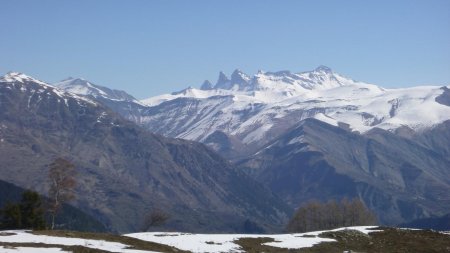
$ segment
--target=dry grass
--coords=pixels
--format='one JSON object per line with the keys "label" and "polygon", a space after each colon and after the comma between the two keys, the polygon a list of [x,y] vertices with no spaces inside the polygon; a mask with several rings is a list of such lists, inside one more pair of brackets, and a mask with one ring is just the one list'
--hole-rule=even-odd
{"label": "dry grass", "polygon": [[109,253],[108,251],[104,251],[102,250],[89,248],[82,246],[70,246],[53,244],[33,243],[6,243],[0,242],[0,246],[2,246],[6,248],[13,249],[18,247],[22,247],[43,248],[61,248],[62,250],[71,252],[76,253]]}
{"label": "dry grass", "polygon": [[336,240],[336,242],[326,242],[318,244],[310,248],[296,249],[283,249],[262,245],[264,243],[274,241],[270,238],[242,238],[236,241],[246,252],[253,253],[261,252],[272,253],[318,253],[322,252],[333,253],[341,253],[345,251],[371,253],[383,253],[387,252],[392,253],[437,253],[450,252],[450,236],[438,232],[427,230],[406,230],[387,228],[381,232],[374,232],[369,235],[353,230],[348,230],[333,232],[327,232],[320,235],[322,237],[331,238]]}
{"label": "dry grass", "polygon": [[77,238],[98,240],[102,240],[112,242],[116,242],[128,245],[130,246],[130,249],[143,250],[155,251],[167,253],[183,253],[188,251],[183,251],[174,247],[169,246],[157,243],[145,241],[129,237],[123,236],[104,233],[98,233],[80,232],[70,231],[48,230],[41,231],[34,231],[31,233],[38,235],[43,235],[63,237],[70,238]]}
{"label": "dry grass", "polygon": [[[336,240],[336,242],[325,242],[314,246],[310,248],[296,249],[285,249],[264,245],[264,243],[275,241],[274,239],[266,237],[260,238],[241,238],[235,241],[245,252],[252,253],[258,253],[262,252],[271,253],[317,253],[321,252],[334,253],[341,253],[345,251],[357,252],[374,253],[440,253],[450,252],[450,235],[428,230],[407,230],[388,228],[384,228],[384,231],[371,233],[367,235],[358,231],[352,230],[345,230],[333,232],[327,232],[320,235],[322,237],[331,238]],[[69,231],[34,231],[33,234],[86,239],[102,240],[122,243],[128,245],[133,249],[173,253],[180,253],[187,252],[169,246],[140,240],[123,236],[109,234],[77,232]],[[108,251],[88,248],[84,246],[70,246],[50,244],[34,243],[0,243],[0,246],[9,247],[34,247],[49,248],[53,247],[58,248],[76,253],[103,253]]]}

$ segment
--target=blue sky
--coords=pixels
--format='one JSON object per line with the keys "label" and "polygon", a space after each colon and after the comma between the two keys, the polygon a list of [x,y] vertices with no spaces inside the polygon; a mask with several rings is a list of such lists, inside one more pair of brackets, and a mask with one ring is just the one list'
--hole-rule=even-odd
{"label": "blue sky", "polygon": [[326,65],[338,72],[354,79],[373,83],[386,87],[400,87],[427,84],[450,85],[450,0],[404,0],[388,1],[314,0],[306,1],[194,0],[190,1],[150,0],[80,0],[76,1],[62,0],[1,0],[0,31],[0,74],[11,70],[23,72],[48,82],[56,82],[69,76],[82,77],[101,85],[125,90],[138,98],[142,98],[178,90],[188,86],[198,86],[206,79],[216,82],[219,70],[229,74],[237,67],[251,75],[260,69],[268,71],[287,70],[298,72],[313,69],[319,65]]}

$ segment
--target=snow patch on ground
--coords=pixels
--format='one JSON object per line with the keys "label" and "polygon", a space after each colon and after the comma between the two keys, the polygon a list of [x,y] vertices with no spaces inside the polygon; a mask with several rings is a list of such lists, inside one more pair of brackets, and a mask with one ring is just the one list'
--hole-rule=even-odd
{"label": "snow patch on ground", "polygon": [[[299,248],[311,247],[322,242],[331,242],[336,240],[325,238],[321,238],[317,236],[325,231],[317,231],[315,232],[288,234],[267,235],[265,234],[258,235],[248,234],[202,234],[180,233],[163,233],[159,232],[141,233],[127,234],[127,236],[143,240],[169,245],[183,250],[187,250],[196,253],[234,252],[243,252],[239,245],[233,242],[241,238],[273,238],[274,242],[265,243],[265,245],[282,248],[298,249]],[[338,231],[348,229],[357,230],[366,234],[380,230],[369,230],[377,227],[371,226],[361,226],[359,227],[338,228],[330,231]]]}
{"label": "snow patch on ground", "polygon": [[49,248],[29,247],[14,247],[12,248],[8,247],[0,246],[0,252],[3,253],[51,253],[58,252],[56,253],[66,252],[70,252],[68,251],[63,251],[62,249],[58,248]]}
{"label": "snow patch on ground", "polygon": [[[0,235],[0,242],[11,243],[38,243],[58,245],[62,245],[73,246],[77,245],[95,249],[98,249],[112,252],[129,253],[150,253],[153,251],[149,251],[126,249],[130,246],[121,243],[104,241],[105,240],[97,240],[77,238],[71,238],[51,236],[41,235],[36,235],[32,234],[27,231],[23,230],[11,230],[9,231],[3,231],[4,235]],[[36,251],[24,251],[27,252],[38,252]],[[21,251],[14,251],[17,252],[23,252]]]}

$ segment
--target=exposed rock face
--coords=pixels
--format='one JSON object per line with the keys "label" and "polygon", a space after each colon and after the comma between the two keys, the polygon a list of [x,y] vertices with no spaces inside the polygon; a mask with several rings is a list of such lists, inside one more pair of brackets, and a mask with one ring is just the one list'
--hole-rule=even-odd
{"label": "exposed rock face", "polygon": [[440,88],[444,91],[443,93],[435,98],[435,101],[441,104],[448,106],[450,106],[450,89],[447,87],[444,87]]}

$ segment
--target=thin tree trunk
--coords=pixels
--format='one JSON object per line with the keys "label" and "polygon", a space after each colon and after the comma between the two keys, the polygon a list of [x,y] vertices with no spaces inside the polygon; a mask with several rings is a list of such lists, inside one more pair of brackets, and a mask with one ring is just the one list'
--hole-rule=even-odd
{"label": "thin tree trunk", "polygon": [[55,215],[53,212],[52,214],[51,229],[52,230],[54,230],[55,220]]}

